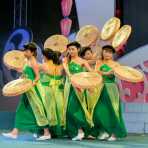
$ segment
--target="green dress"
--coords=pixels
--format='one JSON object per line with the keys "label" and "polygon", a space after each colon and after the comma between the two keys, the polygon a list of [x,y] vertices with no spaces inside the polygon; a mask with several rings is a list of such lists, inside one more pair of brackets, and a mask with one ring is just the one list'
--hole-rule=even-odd
{"label": "green dress", "polygon": [[52,136],[58,136],[58,137],[63,135],[63,128],[65,125],[65,107],[64,90],[64,83],[63,85],[64,77],[61,75],[50,75],[43,73],[41,73],[41,81],[44,88],[46,92],[46,99],[45,107],[47,118],[49,122],[50,131],[52,134]]}
{"label": "green dress", "polygon": [[[104,82],[104,86],[100,97],[96,105],[94,112],[93,121],[94,119],[95,128],[94,126],[95,132],[98,131],[98,134],[102,132],[106,132],[110,134],[110,135],[114,134],[116,137],[121,138],[126,136],[127,134],[127,133],[123,119],[122,115],[121,104],[118,87],[117,86],[115,82],[115,77],[112,73],[111,75],[107,76],[104,75],[103,78]],[[108,65],[104,64],[98,69],[101,71],[107,72],[111,70],[111,69]]]}
{"label": "green dress", "polygon": [[[67,134],[71,137],[73,137],[77,135],[78,133],[78,129],[82,128],[82,129],[86,130],[85,129],[89,128],[89,126],[91,123],[90,115],[87,109],[86,92],[85,90],[82,92],[79,91],[74,88],[71,84],[69,79],[67,78],[65,83],[64,94],[67,102],[66,103],[66,128]],[[78,64],[75,63],[71,61],[68,65],[69,70],[71,74],[79,73],[85,71],[83,67]]]}
{"label": "green dress", "polygon": [[[34,86],[28,91],[21,96],[19,104],[16,111],[15,125],[15,129],[16,128],[24,130],[29,130],[35,132],[36,132],[40,129],[47,126],[48,125],[48,121],[46,117],[45,108],[44,110],[43,104],[45,97],[45,92],[40,82],[41,81],[38,81],[36,86]],[[31,66],[25,65],[24,69],[23,70],[23,75],[27,78],[33,81],[35,78],[35,74]]]}

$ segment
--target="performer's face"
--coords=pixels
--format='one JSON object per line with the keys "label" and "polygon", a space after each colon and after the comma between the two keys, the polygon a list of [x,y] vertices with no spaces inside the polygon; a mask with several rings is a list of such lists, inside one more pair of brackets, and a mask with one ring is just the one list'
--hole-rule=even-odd
{"label": "performer's face", "polygon": [[78,51],[77,47],[73,46],[69,46],[71,47],[68,47],[68,52],[73,58],[73,56],[77,56],[78,55]]}
{"label": "performer's face", "polygon": [[24,53],[24,54],[26,58],[30,58],[32,56],[32,52],[28,49],[29,50],[25,50]]}
{"label": "performer's face", "polygon": [[107,50],[103,50],[103,56],[104,60],[109,60],[113,58],[113,53],[112,52]]}
{"label": "performer's face", "polygon": [[92,60],[93,55],[91,51],[89,50],[88,50],[85,52],[84,59],[88,60]]}

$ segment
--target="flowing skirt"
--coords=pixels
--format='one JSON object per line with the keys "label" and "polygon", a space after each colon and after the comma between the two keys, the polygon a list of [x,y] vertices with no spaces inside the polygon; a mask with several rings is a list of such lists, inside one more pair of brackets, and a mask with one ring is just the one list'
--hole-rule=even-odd
{"label": "flowing skirt", "polygon": [[22,95],[18,106],[16,112],[15,124],[15,128],[21,129],[24,130],[30,130],[36,132],[38,130],[48,126],[48,120],[47,120],[45,111],[43,103],[44,97],[44,93],[45,93],[39,81],[38,84],[30,89],[30,90]]}
{"label": "flowing skirt", "polygon": [[122,115],[121,104],[120,100],[119,93],[117,86],[115,83],[105,83],[99,100],[98,101],[94,111],[93,121],[94,119],[95,128],[94,126],[95,132],[97,132],[99,134],[102,132],[106,132],[110,134],[110,135],[113,134],[117,137],[120,138],[124,137],[128,134],[127,133]]}

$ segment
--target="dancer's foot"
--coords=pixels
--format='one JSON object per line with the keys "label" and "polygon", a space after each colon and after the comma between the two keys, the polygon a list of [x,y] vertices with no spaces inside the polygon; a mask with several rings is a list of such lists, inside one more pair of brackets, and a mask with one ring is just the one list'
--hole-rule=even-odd
{"label": "dancer's foot", "polygon": [[112,136],[107,139],[109,141],[116,141],[118,139],[116,137],[112,135]]}
{"label": "dancer's foot", "polygon": [[91,135],[87,135],[89,136],[86,138],[93,140],[97,138]]}
{"label": "dancer's foot", "polygon": [[18,135],[15,135],[10,132],[11,133],[2,133],[3,136],[9,138],[13,139],[17,139]]}
{"label": "dancer's foot", "polygon": [[35,138],[39,137],[38,136],[38,134],[34,133],[33,136]]}
{"label": "dancer's foot", "polygon": [[84,133],[82,132],[83,133],[77,133],[79,134],[75,137],[71,139],[74,141],[81,141],[84,137]]}
{"label": "dancer's foot", "polygon": [[100,140],[107,140],[105,139],[109,138],[109,134],[105,132],[101,134],[98,136],[99,141]]}
{"label": "dancer's foot", "polygon": [[45,135],[41,136],[35,140],[39,141],[50,140],[51,139],[51,135],[49,134],[50,135]]}

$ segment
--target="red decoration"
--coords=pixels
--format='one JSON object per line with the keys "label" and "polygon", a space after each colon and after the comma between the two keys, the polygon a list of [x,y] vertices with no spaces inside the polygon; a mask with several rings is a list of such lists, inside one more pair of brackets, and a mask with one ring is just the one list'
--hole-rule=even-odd
{"label": "red decoration", "polygon": [[115,16],[119,18],[120,18],[122,13],[121,10],[122,9],[116,9],[116,11]]}
{"label": "red decoration", "polygon": [[120,55],[124,54],[125,50],[126,42],[125,42],[122,44],[117,48],[116,49],[117,54]]}
{"label": "red decoration", "polygon": [[60,23],[61,27],[61,31],[63,35],[68,36],[70,32],[72,24],[72,20],[68,18],[63,18],[65,19],[62,19]]}
{"label": "red decoration", "polygon": [[61,5],[62,9],[62,13],[64,17],[71,15],[70,14],[73,2],[72,0],[62,0]]}
{"label": "red decoration", "polygon": [[70,32],[72,24],[72,20],[67,17],[71,14],[70,13],[72,8],[73,0],[62,0],[61,2],[62,12],[64,19],[62,19],[60,23],[61,29],[61,33],[66,36],[68,36]]}

